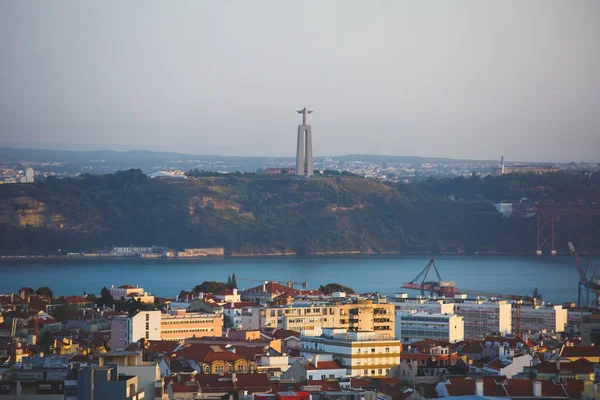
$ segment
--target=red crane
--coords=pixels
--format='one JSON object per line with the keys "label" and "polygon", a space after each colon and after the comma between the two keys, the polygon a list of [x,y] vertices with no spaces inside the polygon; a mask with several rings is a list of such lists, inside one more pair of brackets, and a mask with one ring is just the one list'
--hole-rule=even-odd
{"label": "red crane", "polygon": [[[452,297],[457,293],[455,285],[455,282],[447,281],[443,281],[435,264],[435,260],[432,258],[424,269],[410,282],[403,283],[401,287],[407,289],[420,290],[423,297],[427,290],[432,296],[434,292],[442,295]],[[437,280],[427,280],[427,279],[432,266],[434,270],[437,278]]]}
{"label": "red crane", "polygon": [[[600,304],[599,302],[600,288],[600,277],[598,276],[598,272],[590,257],[588,257],[585,267],[582,264],[572,242],[568,242],[568,246],[572,256],[574,259],[580,278],[578,285],[578,307],[582,307],[586,308],[590,307],[590,292],[592,292],[594,296],[592,305],[597,308]],[[592,277],[588,278],[588,270],[591,270]]]}

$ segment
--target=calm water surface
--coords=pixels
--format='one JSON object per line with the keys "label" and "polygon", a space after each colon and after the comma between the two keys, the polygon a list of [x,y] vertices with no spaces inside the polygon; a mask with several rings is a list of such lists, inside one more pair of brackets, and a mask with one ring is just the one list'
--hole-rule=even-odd
{"label": "calm water surface", "polygon": [[[329,282],[337,282],[361,292],[376,291],[389,295],[399,292],[402,282],[410,281],[427,265],[429,258],[425,256],[360,256],[352,257],[264,258],[170,261],[157,260],[145,261],[130,260],[62,261],[4,262],[0,264],[0,293],[14,292],[24,286],[37,287],[48,286],[58,295],[90,293],[99,293],[102,286],[138,285],[159,296],[172,297],[178,294],[181,289],[189,289],[205,280],[226,281],[228,276],[235,272],[239,288],[255,287],[261,283],[242,279],[287,281],[291,277],[298,282],[306,281],[312,289]],[[573,260],[568,257],[464,256],[442,256],[436,258],[436,264],[443,280],[454,280],[458,288],[490,292],[527,295],[537,286],[547,302],[559,303],[576,300],[578,276]]]}

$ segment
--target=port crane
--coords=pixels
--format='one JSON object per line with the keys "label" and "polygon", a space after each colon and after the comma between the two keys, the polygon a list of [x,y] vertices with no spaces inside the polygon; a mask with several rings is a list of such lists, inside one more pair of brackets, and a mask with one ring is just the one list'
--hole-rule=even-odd
{"label": "port crane", "polygon": [[[455,282],[447,281],[443,281],[435,264],[435,259],[432,258],[427,265],[412,281],[402,284],[401,288],[416,290],[420,290],[422,296],[424,296],[426,291],[431,295],[435,293],[445,296],[453,297],[456,293]],[[433,266],[437,280],[428,280],[428,276]]]}
{"label": "port crane", "polygon": [[[431,297],[434,293],[443,296],[451,297],[462,294],[492,298],[505,299],[513,301],[515,314],[515,325],[514,329],[517,334],[521,334],[521,307],[524,301],[533,303],[534,308],[540,300],[541,302],[542,297],[536,289],[532,296],[527,296],[511,294],[494,293],[477,291],[459,290],[454,281],[443,281],[435,264],[435,260],[431,259],[425,268],[410,282],[403,283],[401,287],[407,289],[417,290],[421,292],[421,296],[425,296],[425,292],[428,292]],[[435,273],[435,278],[428,278],[432,268]]]}
{"label": "port crane", "polygon": [[[594,297],[592,305],[595,309],[599,306],[600,284],[600,277],[596,268],[590,257],[588,256],[585,266],[582,265],[578,254],[572,242],[568,242],[568,246],[571,254],[575,262],[580,278],[578,284],[578,307],[583,308],[590,308],[590,292],[592,292]],[[591,274],[592,277],[588,278],[588,270]]]}

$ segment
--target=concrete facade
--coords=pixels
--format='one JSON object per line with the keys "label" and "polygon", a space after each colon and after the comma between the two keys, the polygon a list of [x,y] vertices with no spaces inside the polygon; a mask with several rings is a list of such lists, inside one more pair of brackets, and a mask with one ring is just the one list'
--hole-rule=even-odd
{"label": "concrete facade", "polygon": [[221,315],[201,313],[189,313],[184,310],[176,310],[168,314],[161,314],[160,325],[160,339],[165,340],[175,340],[179,341],[187,338],[209,336],[214,336],[218,337],[222,336],[223,318]]}
{"label": "concrete facade", "polygon": [[411,311],[396,311],[395,318],[395,327],[396,337],[400,339],[405,343],[428,339],[441,340],[455,343],[464,340],[464,317],[453,314],[427,313]]}
{"label": "concrete facade", "polygon": [[[267,307],[260,310],[260,328],[274,328],[298,331],[320,328],[342,328],[351,331],[374,331],[394,338],[394,305],[390,303],[377,303],[370,300],[362,300],[355,303],[341,304],[314,304],[299,306],[283,306]],[[244,327],[245,330],[251,327]]]}
{"label": "concrete facade", "polygon": [[483,338],[490,334],[506,334],[512,332],[512,305],[505,300],[460,300],[456,299],[454,305],[454,313],[464,318],[465,339],[472,339]]}
{"label": "concrete facade", "polygon": [[140,311],[131,316],[115,316],[111,325],[111,341],[112,349],[117,351],[124,350],[130,343],[135,342],[143,338],[147,340],[161,340],[161,311]]}
{"label": "concrete facade", "polygon": [[387,335],[382,335],[372,331],[368,332],[348,332],[343,329],[322,329],[318,328],[310,331],[303,331],[301,335],[301,345],[300,352],[301,356],[310,359],[320,354],[329,354],[345,368],[348,376],[361,377],[386,377],[392,367],[400,366],[401,344],[400,340],[388,339]]}
{"label": "concrete facade", "polygon": [[[534,308],[523,306],[521,308],[521,331],[526,332],[539,332],[544,330],[548,332],[564,332],[568,317],[568,309],[563,309],[561,305],[555,305],[553,306],[539,306]],[[512,320],[512,325],[516,327],[516,313],[513,313]]]}
{"label": "concrete facade", "polygon": [[313,175],[313,165],[312,142],[312,133],[311,126],[307,124],[307,115],[313,112],[305,108],[297,112],[303,115],[303,122],[298,127],[296,162],[296,175],[309,177]]}

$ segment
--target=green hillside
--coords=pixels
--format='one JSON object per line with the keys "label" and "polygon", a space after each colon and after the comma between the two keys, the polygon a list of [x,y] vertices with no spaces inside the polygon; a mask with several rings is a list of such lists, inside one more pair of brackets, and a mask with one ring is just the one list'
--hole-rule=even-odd
{"label": "green hillside", "polygon": [[[485,198],[445,201],[442,194],[451,183],[440,180],[438,184],[428,181],[417,186],[404,184],[396,186],[362,178],[340,177],[301,179],[290,177],[273,178],[241,175],[206,177],[177,181],[148,178],[137,169],[109,175],[95,176],[87,175],[74,179],[49,179],[44,183],[0,185],[0,254],[50,254],[97,250],[112,246],[141,245],[164,245],[174,248],[224,246],[228,254],[295,253],[299,255],[338,252],[382,253],[388,252],[449,253],[495,252],[532,254],[535,249],[535,219],[503,218]],[[564,217],[557,224],[559,251],[566,251],[566,240],[574,240],[581,251],[600,251],[598,240],[600,229],[599,218]]]}

